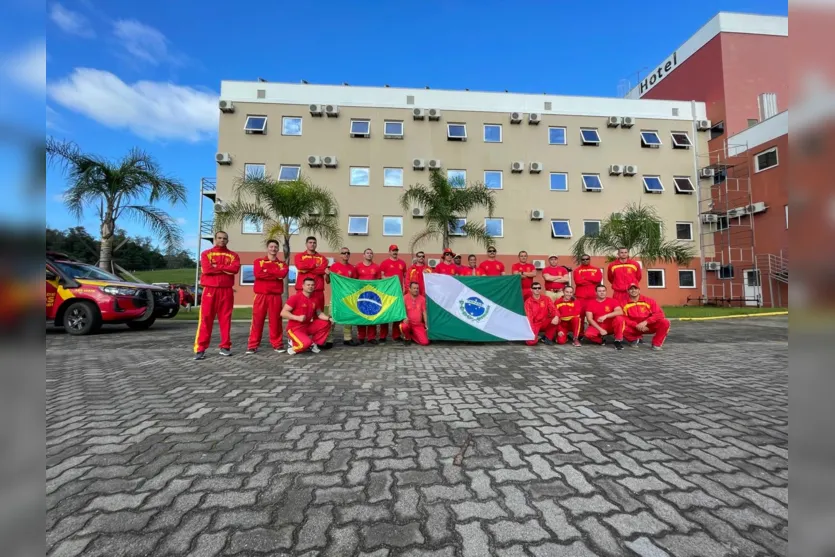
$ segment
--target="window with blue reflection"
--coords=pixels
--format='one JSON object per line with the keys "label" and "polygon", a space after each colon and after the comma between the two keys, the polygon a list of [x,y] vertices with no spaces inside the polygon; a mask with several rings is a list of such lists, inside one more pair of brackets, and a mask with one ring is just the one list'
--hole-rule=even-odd
{"label": "window with blue reflection", "polygon": [[600,179],[599,175],[583,175],[582,177],[585,190],[597,191],[602,190],[602,183]]}
{"label": "window with blue reflection", "polygon": [[503,218],[485,218],[485,228],[489,236],[494,237],[503,237]]}
{"label": "window with blue reflection", "polygon": [[565,173],[550,173],[550,191],[568,191],[568,175]]}
{"label": "window with blue reflection", "polygon": [[503,175],[502,171],[485,171],[484,176],[484,182],[485,186],[489,189],[502,189],[503,185]]}
{"label": "window with blue reflection", "polygon": [[566,145],[566,127],[549,127],[549,144],[554,145]]}

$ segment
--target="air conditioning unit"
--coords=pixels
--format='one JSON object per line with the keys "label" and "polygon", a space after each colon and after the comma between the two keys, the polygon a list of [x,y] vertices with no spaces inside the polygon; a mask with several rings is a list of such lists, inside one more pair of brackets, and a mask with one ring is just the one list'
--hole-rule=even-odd
{"label": "air conditioning unit", "polygon": [[442,166],[442,161],[439,159],[430,159],[428,162],[428,168],[431,169],[440,169]]}
{"label": "air conditioning unit", "polygon": [[536,270],[541,270],[545,268],[545,260],[538,259],[534,260],[533,259],[533,264]]}
{"label": "air conditioning unit", "polygon": [[324,166],[332,168],[334,168],[338,166],[338,160],[336,156],[325,156],[322,158]]}
{"label": "air conditioning unit", "polygon": [[522,113],[518,112],[513,112],[511,113],[510,114],[510,122],[513,124],[517,124],[521,123],[522,119]]}
{"label": "air conditioning unit", "polygon": [[321,212],[317,209],[314,209],[307,214],[310,216],[320,216]]}
{"label": "air conditioning unit", "polygon": [[614,164],[609,166],[609,174],[612,175],[618,175],[622,174],[624,169],[622,165]]}
{"label": "air conditioning unit", "polygon": [[336,105],[329,104],[324,106],[324,113],[329,117],[337,117],[339,114],[339,107]]}
{"label": "air conditioning unit", "polygon": [[223,152],[225,153],[216,153],[216,162],[221,165],[231,165],[232,159],[231,154]]}
{"label": "air conditioning unit", "polygon": [[530,216],[531,220],[542,220],[544,217],[544,211],[541,209],[533,209],[531,212]]}
{"label": "air conditioning unit", "polygon": [[431,108],[427,110],[427,113],[429,120],[439,120],[441,116],[441,109]]}
{"label": "air conditioning unit", "polygon": [[711,261],[709,262],[705,262],[704,265],[705,270],[712,271],[719,271],[721,268],[721,263],[716,261]]}
{"label": "air conditioning unit", "polygon": [[516,161],[511,163],[511,171],[515,173],[519,173],[523,172],[524,168],[524,162],[522,161]]}
{"label": "air conditioning unit", "polygon": [[623,168],[623,174],[628,176],[632,176],[638,173],[638,167],[635,165],[625,165]]}
{"label": "air conditioning unit", "polygon": [[309,111],[311,115],[316,116],[321,116],[323,113],[323,108],[321,104],[310,104],[309,107]]}
{"label": "air conditioning unit", "polygon": [[425,211],[421,208],[417,207],[412,209],[412,217],[415,218],[423,218],[425,215]]}
{"label": "air conditioning unit", "polygon": [[425,167],[425,160],[420,158],[417,158],[413,159],[413,169],[418,170],[423,170]]}
{"label": "air conditioning unit", "polygon": [[234,105],[232,101],[226,100],[219,100],[218,106],[221,112],[226,113],[234,113],[235,109]]}
{"label": "air conditioning unit", "polygon": [[415,108],[412,110],[413,114],[413,118],[416,120],[422,120],[424,119],[426,114],[426,110],[422,108]]}
{"label": "air conditioning unit", "polygon": [[439,261],[438,259],[434,259],[434,258],[428,260],[428,266],[433,268],[438,265]]}
{"label": "air conditioning unit", "polygon": [[625,128],[629,128],[633,127],[635,123],[635,119],[634,117],[624,116],[621,120],[621,127]]}
{"label": "air conditioning unit", "polygon": [[767,210],[767,205],[763,202],[758,202],[748,206],[748,212],[752,214],[763,212]]}
{"label": "air conditioning unit", "polygon": [[711,213],[701,214],[701,222],[704,224],[717,223],[718,221],[718,215],[716,214]]}
{"label": "air conditioning unit", "polygon": [[537,113],[531,113],[529,114],[528,123],[531,125],[537,125],[541,122],[542,118],[541,114]]}
{"label": "air conditioning unit", "polygon": [[714,169],[710,168],[702,168],[699,172],[699,177],[704,179],[705,178],[711,178],[713,177],[715,173]]}
{"label": "air conditioning unit", "polygon": [[531,162],[529,165],[529,169],[530,173],[538,173],[542,172],[543,168],[543,164],[540,162]]}
{"label": "air conditioning unit", "polygon": [[322,165],[322,157],[315,155],[310,155],[307,160],[309,165],[312,167],[321,167]]}
{"label": "air conditioning unit", "polygon": [[746,215],[747,206],[743,207],[740,207],[732,209],[727,212],[727,218],[734,218],[744,216]]}
{"label": "air conditioning unit", "polygon": [[711,121],[709,120],[698,120],[696,124],[697,124],[697,129],[700,131],[705,131],[710,130],[711,126]]}
{"label": "air conditioning unit", "polygon": [[607,120],[607,126],[612,128],[617,127],[621,125],[622,121],[621,117],[615,116],[610,116]]}

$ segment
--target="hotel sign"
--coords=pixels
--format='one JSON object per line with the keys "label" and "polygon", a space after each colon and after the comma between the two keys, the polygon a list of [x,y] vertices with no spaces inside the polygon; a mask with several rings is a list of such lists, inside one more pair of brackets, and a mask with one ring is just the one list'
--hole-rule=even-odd
{"label": "hotel sign", "polygon": [[667,60],[657,67],[655,71],[642,81],[639,86],[639,96],[642,96],[646,93],[660,81],[668,75],[671,71],[677,67],[677,56],[678,52],[674,52]]}

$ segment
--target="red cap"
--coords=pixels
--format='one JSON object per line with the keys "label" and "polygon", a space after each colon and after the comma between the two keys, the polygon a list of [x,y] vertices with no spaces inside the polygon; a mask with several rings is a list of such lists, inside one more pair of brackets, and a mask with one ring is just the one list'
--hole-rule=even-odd
{"label": "red cap", "polygon": [[392,251],[397,250],[399,251],[399,249],[397,245],[395,244],[391,244],[388,249],[388,251]]}
{"label": "red cap", "polygon": [[634,288],[632,287],[639,288],[639,285],[637,283],[633,282],[628,285],[628,288]]}
{"label": "red cap", "polygon": [[445,256],[448,254],[453,256],[454,257],[455,257],[455,253],[449,248],[447,248],[443,250],[443,256]]}

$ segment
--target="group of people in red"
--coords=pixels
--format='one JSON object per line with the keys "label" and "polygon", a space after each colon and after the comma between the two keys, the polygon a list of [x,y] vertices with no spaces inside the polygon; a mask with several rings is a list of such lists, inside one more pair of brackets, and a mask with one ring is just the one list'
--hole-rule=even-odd
{"label": "group of people in red", "polygon": [[[265,319],[269,322],[269,343],[276,352],[284,352],[282,322],[287,319],[288,355],[331,348],[332,318],[325,313],[325,285],[330,282],[330,273],[366,281],[397,276],[403,286],[406,318],[403,322],[379,325],[379,336],[376,326],[357,326],[357,339],[352,339],[352,327],[343,325],[343,343],[349,346],[385,343],[391,329],[391,340],[429,344],[424,275],[430,273],[464,276],[499,276],[505,274],[505,265],[497,259],[496,247],[488,247],[487,259],[479,264],[475,255],[468,256],[468,266],[461,265],[461,257],[448,248],[443,251],[443,260],[433,268],[427,265],[425,251],[417,252],[411,266],[400,258],[398,245],[389,245],[388,259],[377,265],[372,249],[364,249],[362,262],[350,264],[351,251],[346,247],[340,248],[339,261],[329,265],[329,259],[317,252],[317,238],[306,237],[305,251],[295,255],[294,262],[297,272],[294,294],[283,300],[283,282],[290,268],[279,256],[280,244],[275,240],[267,241],[267,255],[253,262],[254,284],[253,315],[246,354],[254,354],[260,349]],[[518,254],[519,261],[511,266],[511,273],[521,276],[525,309],[536,338],[528,343],[565,344],[570,339],[576,347],[582,338],[597,344],[603,344],[605,336],[613,335],[616,349],[622,349],[624,340],[636,346],[644,334],[653,334],[653,349],[661,349],[669,328],[669,322],[656,302],[640,294],[641,266],[628,257],[628,250],[620,248],[617,259],[608,266],[607,278],[613,289],[613,297],[608,297],[601,270],[591,265],[589,256],[583,255],[579,266],[572,271],[559,264],[557,256],[550,256],[548,266],[542,270],[542,283],[535,279],[538,271],[524,250]],[[220,331],[220,355],[231,356],[231,326],[235,278],[241,267],[239,255],[228,249],[228,234],[218,231],[212,248],[201,253],[201,283],[203,294],[194,348],[194,360],[203,360],[210,343],[214,321],[218,320]]]}

